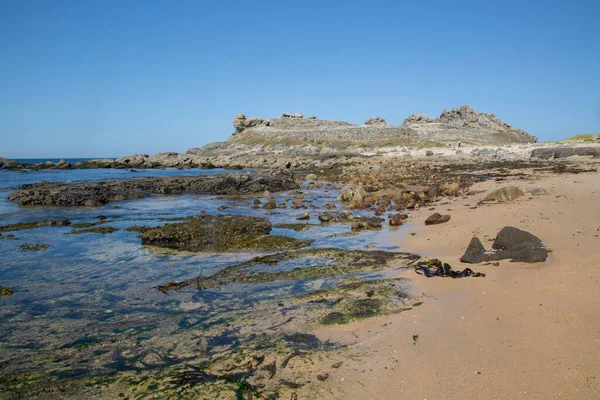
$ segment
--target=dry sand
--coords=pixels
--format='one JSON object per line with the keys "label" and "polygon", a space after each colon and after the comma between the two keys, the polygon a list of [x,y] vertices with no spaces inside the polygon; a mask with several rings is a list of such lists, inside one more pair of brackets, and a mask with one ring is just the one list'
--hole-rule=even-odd
{"label": "dry sand", "polygon": [[[423,304],[407,312],[314,332],[322,339],[329,339],[349,344],[363,356],[357,360],[348,360],[330,376],[335,389],[331,397],[352,399],[599,399],[600,393],[600,173],[547,175],[526,171],[526,176],[499,182],[491,180],[476,184],[471,190],[484,191],[514,183],[525,191],[538,187],[545,188],[549,195],[533,196],[527,194],[511,203],[475,206],[485,193],[463,197],[435,207],[435,211],[421,210],[414,218],[416,236],[399,240],[403,250],[441,259],[457,269],[468,267],[487,274],[486,278],[426,278],[415,274],[412,269],[402,271],[400,275],[409,278]],[[477,235],[488,249],[498,230],[505,226],[514,226],[537,235],[553,252],[544,264],[526,264],[501,261],[499,266],[461,264],[459,260],[472,236]],[[447,224],[424,227],[422,221],[432,212],[448,213],[453,217]]]}

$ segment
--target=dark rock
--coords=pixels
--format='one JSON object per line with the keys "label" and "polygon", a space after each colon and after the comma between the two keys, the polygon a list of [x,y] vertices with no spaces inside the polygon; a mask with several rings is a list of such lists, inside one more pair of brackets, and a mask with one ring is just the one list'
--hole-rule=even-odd
{"label": "dark rock", "polygon": [[431,150],[427,150],[426,152],[426,156],[433,156],[434,154],[435,153]]}
{"label": "dark rock", "polygon": [[0,226],[0,231],[12,231],[32,229],[43,227],[58,226],[66,226],[71,225],[71,220],[43,220],[45,221],[23,223],[19,223],[15,224]]}
{"label": "dark rock", "polygon": [[438,213],[434,213],[425,220],[425,225],[432,225],[444,223],[449,221],[451,217],[449,216],[451,215],[441,215]]}
{"label": "dark rock", "polygon": [[278,208],[275,201],[269,201],[263,205],[262,208],[264,209],[268,209],[270,210]]}
{"label": "dark rock", "polygon": [[238,195],[251,193],[274,192],[294,189],[298,187],[290,171],[274,171],[272,172],[260,172],[248,174],[240,173],[232,173],[207,176],[170,177],[150,178],[135,180],[112,180],[96,182],[86,182],[70,184],[49,182],[25,185],[21,186],[19,191],[9,194],[8,199],[23,205],[94,206],[102,205],[112,201],[139,199],[154,194],[174,195],[187,194]]}
{"label": "dark rock", "polygon": [[310,242],[282,236],[270,236],[271,224],[267,219],[256,217],[233,215],[208,215],[194,217],[183,223],[169,224],[148,230],[142,234],[142,244],[193,251],[221,251],[251,249],[295,249],[307,246]]}
{"label": "dark rock", "polygon": [[319,214],[318,219],[323,222],[329,222],[335,220],[335,217],[329,213],[325,212],[326,213]]}
{"label": "dark rock", "polygon": [[480,241],[477,237],[473,237],[470,242],[464,254],[459,261],[469,263],[478,263],[483,261],[485,257],[484,255],[486,251],[484,247]]}
{"label": "dark rock", "polygon": [[492,248],[498,250],[503,250],[510,249],[525,243],[531,243],[537,246],[541,246],[542,244],[541,240],[537,237],[528,232],[512,227],[504,227],[498,234],[496,238],[493,243]]}
{"label": "dark rock", "polygon": [[20,164],[15,161],[2,157],[0,157],[0,169],[18,169],[23,167]]}
{"label": "dark rock", "polygon": [[498,234],[492,246],[495,252],[486,252],[481,243],[476,237],[472,239],[465,253],[461,259],[462,262],[471,263],[477,263],[485,261],[493,261],[509,259],[513,262],[524,262],[528,263],[541,262],[547,260],[548,251],[543,245],[539,238],[525,231],[512,227],[504,227]]}

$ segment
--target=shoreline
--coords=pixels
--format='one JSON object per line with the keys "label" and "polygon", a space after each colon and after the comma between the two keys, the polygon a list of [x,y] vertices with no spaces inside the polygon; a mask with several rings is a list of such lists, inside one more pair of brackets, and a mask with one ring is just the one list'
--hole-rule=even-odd
{"label": "shoreline", "polygon": [[[450,399],[511,398],[596,398],[600,392],[600,365],[596,362],[600,349],[600,323],[596,311],[600,306],[596,288],[600,279],[599,229],[600,213],[596,207],[600,192],[600,174],[530,176],[498,182],[488,180],[474,184],[470,190],[485,190],[502,185],[516,184],[524,188],[547,187],[549,194],[544,196],[524,196],[511,203],[480,206],[476,209],[469,209],[479,196],[457,198],[449,204],[436,206],[436,211],[450,213],[453,217],[447,224],[419,227],[402,242],[402,251],[437,257],[458,269],[468,267],[488,274],[485,278],[428,278],[418,275],[411,269],[404,270],[397,276],[409,279],[422,304],[410,311],[314,332],[320,339],[344,342],[365,355],[364,359],[346,367],[342,374],[345,380],[337,382],[339,389],[357,399],[369,399],[376,392],[378,399],[405,398],[409,399],[438,398]],[[487,248],[498,230],[508,224],[536,234],[553,251],[546,262],[533,264],[515,263],[504,260],[499,265],[465,264],[458,261],[473,233],[477,234]],[[415,219],[421,221],[433,211],[421,210]]]}

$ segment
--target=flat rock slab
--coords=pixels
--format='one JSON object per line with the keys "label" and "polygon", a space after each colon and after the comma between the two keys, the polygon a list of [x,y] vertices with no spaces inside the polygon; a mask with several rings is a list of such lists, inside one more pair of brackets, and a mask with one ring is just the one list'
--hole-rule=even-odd
{"label": "flat rock slab", "polygon": [[476,263],[509,259],[513,262],[524,262],[529,263],[542,262],[547,259],[548,251],[539,238],[527,232],[514,227],[504,227],[498,234],[492,246],[493,251],[487,251],[477,237],[473,237],[460,261],[467,263]]}
{"label": "flat rock slab", "polygon": [[114,201],[137,199],[148,197],[153,194],[174,195],[186,194],[239,195],[251,193],[276,192],[295,189],[298,187],[291,172],[287,171],[272,171],[270,172],[242,173],[230,173],[210,175],[179,177],[163,177],[134,180],[109,180],[97,182],[87,182],[68,184],[63,183],[45,182],[20,186],[18,191],[9,194],[8,199],[23,205],[85,206],[99,206]]}
{"label": "flat rock slab", "polygon": [[191,251],[226,251],[252,249],[271,250],[285,250],[302,248],[309,245],[312,241],[294,239],[286,236],[269,235],[272,227],[268,219],[257,217],[233,215],[207,215],[194,217],[185,222],[165,225],[148,230],[142,233],[142,244]]}
{"label": "flat rock slab", "polygon": [[532,150],[531,158],[546,160],[569,157],[574,156],[592,156],[596,158],[600,157],[600,149],[593,147],[553,147],[549,148],[541,148]]}

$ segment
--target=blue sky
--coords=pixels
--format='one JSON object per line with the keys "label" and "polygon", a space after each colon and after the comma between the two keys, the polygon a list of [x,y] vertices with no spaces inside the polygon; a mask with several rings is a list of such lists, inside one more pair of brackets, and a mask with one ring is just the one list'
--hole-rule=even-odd
{"label": "blue sky", "polygon": [[359,123],[376,114],[397,125],[411,112],[425,112],[436,118],[443,109],[468,104],[495,115],[547,141],[575,134],[600,131],[600,1],[590,1],[323,1],[216,0],[142,1],[62,1],[0,0],[0,157],[77,157],[120,156],[140,152],[178,151],[227,138],[233,132],[232,121],[240,111],[249,116],[276,116],[285,111]]}

